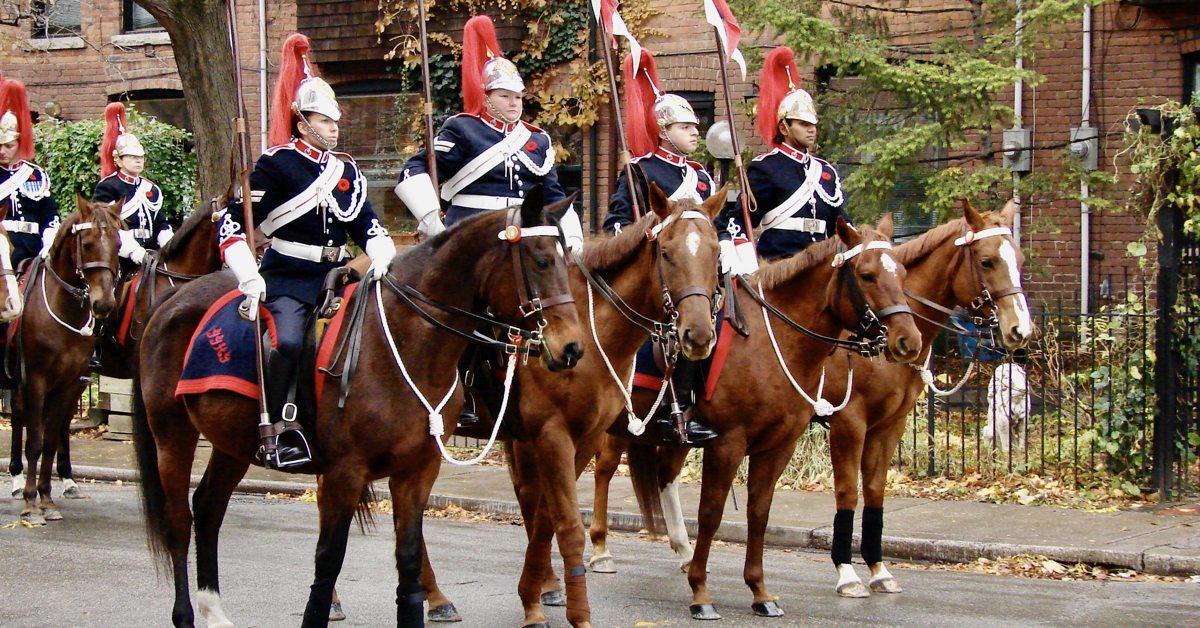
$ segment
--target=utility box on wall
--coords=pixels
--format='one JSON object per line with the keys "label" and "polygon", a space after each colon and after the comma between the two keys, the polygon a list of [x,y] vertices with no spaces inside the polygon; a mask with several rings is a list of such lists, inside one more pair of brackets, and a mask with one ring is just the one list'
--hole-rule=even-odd
{"label": "utility box on wall", "polygon": [[1003,132],[1003,167],[1016,172],[1028,172],[1032,171],[1031,144],[1031,132],[1026,129],[1008,129]]}
{"label": "utility box on wall", "polygon": [[1071,128],[1070,133],[1071,140],[1070,151],[1081,163],[1087,171],[1094,171],[1098,169],[1098,128],[1089,126]]}

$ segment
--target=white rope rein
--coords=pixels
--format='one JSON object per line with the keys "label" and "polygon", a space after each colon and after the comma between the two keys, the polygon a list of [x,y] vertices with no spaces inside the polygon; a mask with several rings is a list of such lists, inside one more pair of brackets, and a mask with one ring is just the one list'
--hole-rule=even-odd
{"label": "white rope rein", "polygon": [[644,419],[639,419],[636,415],[631,397],[636,366],[636,355],[631,368],[630,378],[627,384],[620,379],[610,361],[600,342],[596,328],[593,290],[590,281],[587,285],[589,320],[591,334],[599,353],[610,375],[617,384],[618,388],[622,394],[628,419],[628,431],[635,436],[640,436],[644,431],[654,413],[665,395],[669,382],[665,376],[657,398]]}
{"label": "white rope rein", "polygon": [[[793,377],[783,357],[774,334],[768,311],[765,306],[761,307],[768,336],[780,365],[790,383],[806,402],[812,405],[817,416],[827,417],[843,409],[847,406],[851,396],[853,384],[853,367],[851,361],[848,371],[845,396],[841,404],[835,407],[827,400],[823,398],[823,389],[825,381],[825,369],[822,365],[822,371],[815,400],[808,395]],[[765,294],[760,283],[758,287],[760,294]]]}
{"label": "white rope rein", "polygon": [[971,377],[977,365],[977,360],[970,361],[966,372],[957,384],[950,389],[944,391],[938,388],[936,384],[936,379],[930,367],[933,350],[931,350],[925,362],[922,366],[908,365],[919,372],[922,381],[927,388],[936,396],[943,397],[951,396],[959,391]]}
{"label": "white rope rein", "polygon": [[470,460],[458,460],[452,457],[446,449],[441,437],[445,431],[441,411],[449,401],[457,387],[458,377],[456,372],[448,392],[434,408],[413,381],[406,368],[390,331],[383,305],[380,283],[376,283],[376,300],[384,335],[397,365],[405,381],[428,413],[429,432],[434,438],[444,459],[451,464],[462,466],[476,465],[490,452],[496,440],[501,422],[508,404],[517,360],[514,355],[510,357],[505,379],[503,401],[488,443],[480,454]]}
{"label": "white rope rein", "polygon": [[87,309],[88,319],[82,327],[76,328],[70,325],[57,316],[49,304],[46,292],[46,285],[45,268],[43,265],[41,281],[41,292],[45,306],[51,317],[58,323],[65,328],[84,337],[93,337],[95,321],[90,308]]}

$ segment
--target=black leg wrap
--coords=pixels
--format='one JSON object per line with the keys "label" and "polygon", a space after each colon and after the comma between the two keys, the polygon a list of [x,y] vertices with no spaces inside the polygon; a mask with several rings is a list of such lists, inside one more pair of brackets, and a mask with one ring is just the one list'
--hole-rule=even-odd
{"label": "black leg wrap", "polygon": [[694,395],[699,369],[699,362],[689,360],[681,356],[676,361],[672,377],[680,403],[685,408],[694,405]]}
{"label": "black leg wrap", "polygon": [[416,584],[399,584],[396,589],[397,617],[397,627],[402,628],[424,628],[424,603],[426,596],[419,583]]}
{"label": "black leg wrap", "polygon": [[848,564],[852,562],[852,544],[854,516],[854,510],[844,510],[838,509],[835,515],[833,530],[831,557],[835,565]]}
{"label": "black leg wrap", "polygon": [[869,565],[876,564],[882,561],[883,507],[878,508],[864,508],[862,524],[861,554],[865,562]]}

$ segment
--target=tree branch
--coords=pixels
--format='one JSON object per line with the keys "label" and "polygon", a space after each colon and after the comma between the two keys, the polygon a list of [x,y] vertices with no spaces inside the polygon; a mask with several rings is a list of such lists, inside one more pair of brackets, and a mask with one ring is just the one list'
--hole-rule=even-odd
{"label": "tree branch", "polygon": [[918,9],[911,9],[884,7],[855,3],[844,0],[823,0],[831,4],[845,6],[865,10],[870,10],[880,12],[904,14],[942,14],[949,13],[972,12],[971,8]]}

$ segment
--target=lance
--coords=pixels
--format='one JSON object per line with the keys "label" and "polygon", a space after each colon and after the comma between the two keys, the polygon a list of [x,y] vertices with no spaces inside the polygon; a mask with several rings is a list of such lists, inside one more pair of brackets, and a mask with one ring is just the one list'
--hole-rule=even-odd
{"label": "lance", "polygon": [[436,197],[440,199],[440,186],[437,171],[437,159],[433,144],[434,140],[433,109],[426,23],[426,13],[424,0],[417,0],[419,15],[419,28],[421,51],[422,74],[424,86],[424,109],[426,144],[427,171],[432,182]]}
{"label": "lance", "polygon": [[[243,210],[244,228],[247,244],[253,253],[256,249],[250,183],[249,160],[249,138],[247,128],[240,61],[240,48],[234,4],[234,0],[229,0],[227,4],[228,16],[229,41],[235,67],[234,79],[235,85],[236,117],[234,121],[237,162],[238,193],[240,197]],[[260,432],[263,426],[271,426],[264,386],[264,358],[261,340],[262,336],[261,319],[257,312],[252,312],[255,331],[254,341],[257,377],[259,392]]]}
{"label": "lance", "polygon": [[609,80],[611,100],[615,127],[621,146],[620,161],[625,172],[626,182],[629,187],[633,218],[635,222],[640,221],[642,213],[639,204],[637,191],[634,186],[635,181],[631,157],[624,128],[624,122],[618,97],[616,77],[610,43],[611,39],[603,22],[603,12],[597,20],[604,51],[604,58]]}
{"label": "lance", "polygon": [[751,212],[756,211],[756,202],[751,192],[742,158],[739,140],[734,119],[731,91],[729,83],[727,64],[727,55],[721,34],[714,25],[724,97],[732,146],[734,153],[734,162],[738,173],[740,189],[739,200],[741,205],[746,233],[745,234],[752,246],[755,241],[750,215]]}

